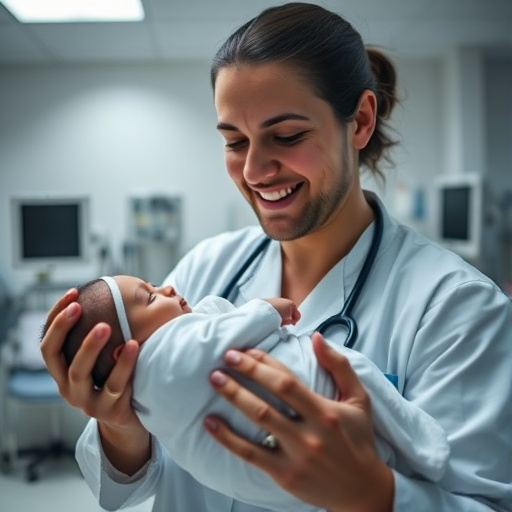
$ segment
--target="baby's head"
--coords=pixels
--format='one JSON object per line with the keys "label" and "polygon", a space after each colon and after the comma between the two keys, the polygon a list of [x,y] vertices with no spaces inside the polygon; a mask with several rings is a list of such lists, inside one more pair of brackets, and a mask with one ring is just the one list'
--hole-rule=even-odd
{"label": "baby's head", "polygon": [[140,344],[144,343],[153,332],[167,322],[183,314],[191,312],[190,308],[184,299],[175,293],[171,286],[156,288],[140,279],[132,276],[117,276],[113,277],[105,277],[88,282],[78,287],[79,295],[77,301],[81,306],[82,310],[80,317],[67,336],[62,349],[66,361],[70,365],[85,337],[97,323],[104,322],[110,325],[112,332],[109,340],[98,356],[92,374],[95,386],[102,387],[114,365],[121,349],[127,340],[134,339]]}

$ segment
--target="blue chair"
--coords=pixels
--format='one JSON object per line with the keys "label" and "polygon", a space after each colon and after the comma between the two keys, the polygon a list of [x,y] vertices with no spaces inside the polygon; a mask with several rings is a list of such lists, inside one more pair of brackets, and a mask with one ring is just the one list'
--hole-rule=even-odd
{"label": "blue chair", "polygon": [[[39,477],[37,469],[39,465],[49,458],[58,458],[62,456],[74,456],[74,450],[66,446],[61,440],[59,412],[65,403],[59,394],[56,383],[47,371],[39,349],[39,338],[46,314],[41,312],[26,311],[20,314],[16,327],[12,329],[0,355],[0,383],[2,391],[2,402],[3,408],[1,431],[3,462],[3,470],[10,470],[18,465],[21,458],[30,458],[25,470],[27,481],[35,481]],[[51,425],[51,442],[46,446],[20,449],[18,440],[19,420],[19,408],[42,408],[49,413]]]}

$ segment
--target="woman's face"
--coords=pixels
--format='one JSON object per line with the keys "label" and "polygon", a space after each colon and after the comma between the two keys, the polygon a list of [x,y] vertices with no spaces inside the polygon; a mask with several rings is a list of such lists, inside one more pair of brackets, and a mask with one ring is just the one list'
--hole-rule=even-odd
{"label": "woman's face", "polygon": [[119,286],[133,338],[140,343],[144,342],[157,328],[171,320],[186,313],[190,313],[191,309],[183,298],[175,293],[174,288],[170,286],[157,288],[141,279],[132,276],[120,275],[115,277],[116,282]]}
{"label": "woman's face", "polygon": [[291,69],[281,64],[238,65],[220,69],[215,88],[215,103],[218,119],[218,128],[225,140],[225,161],[229,175],[252,206],[263,228],[270,237],[283,241],[296,239],[324,227],[340,216],[347,196],[353,184],[355,155],[350,144],[350,122],[343,129],[329,104],[315,95],[310,86]]}

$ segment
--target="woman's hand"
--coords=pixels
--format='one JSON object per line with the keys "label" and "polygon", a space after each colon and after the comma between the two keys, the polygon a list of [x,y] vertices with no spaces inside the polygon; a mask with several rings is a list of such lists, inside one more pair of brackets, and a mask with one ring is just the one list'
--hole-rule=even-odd
{"label": "woman's hand", "polygon": [[288,418],[251,393],[227,375],[218,371],[212,372],[211,381],[216,391],[263,429],[273,434],[279,443],[274,451],[252,443],[237,435],[217,417],[206,417],[205,426],[214,438],[230,451],[269,474],[281,487],[302,500],[331,511],[391,511],[394,486],[392,472],[378,457],[374,445],[370,399],[347,360],[325,344],[320,334],[314,333],[313,344],[316,356],[321,365],[330,372],[340,392],[340,399],[336,401],[322,397],[309,390],[285,367],[269,356],[257,350],[250,350],[245,353],[230,350],[226,355],[226,363],[233,369],[260,384],[293,408],[299,414],[299,419]]}
{"label": "woman's hand", "polygon": [[61,351],[62,345],[68,332],[80,316],[81,311],[79,303],[74,302],[78,296],[77,290],[71,289],[54,306],[48,316],[48,328],[41,343],[41,352],[50,373],[57,383],[61,395],[71,405],[83,411],[86,415],[97,419],[105,453],[114,466],[127,474],[135,473],[150,457],[150,442],[149,435],[142,425],[131,407],[131,397],[132,393],[131,378],[138,354],[139,346],[133,339],[127,342],[120,355],[102,390],[94,388],[91,372],[99,353],[108,340],[111,332],[109,325],[102,323],[96,325],[85,338],[72,363],[68,366]]}

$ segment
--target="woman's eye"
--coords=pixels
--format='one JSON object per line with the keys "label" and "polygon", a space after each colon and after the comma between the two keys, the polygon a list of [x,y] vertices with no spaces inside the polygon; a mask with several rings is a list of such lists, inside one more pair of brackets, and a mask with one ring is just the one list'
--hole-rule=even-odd
{"label": "woman's eye", "polygon": [[280,144],[285,145],[292,145],[302,140],[306,132],[301,132],[288,136],[275,136],[276,141]]}
{"label": "woman's eye", "polygon": [[240,149],[245,144],[245,140],[243,139],[239,139],[241,140],[227,141],[225,143],[225,148],[228,150],[233,150]]}

